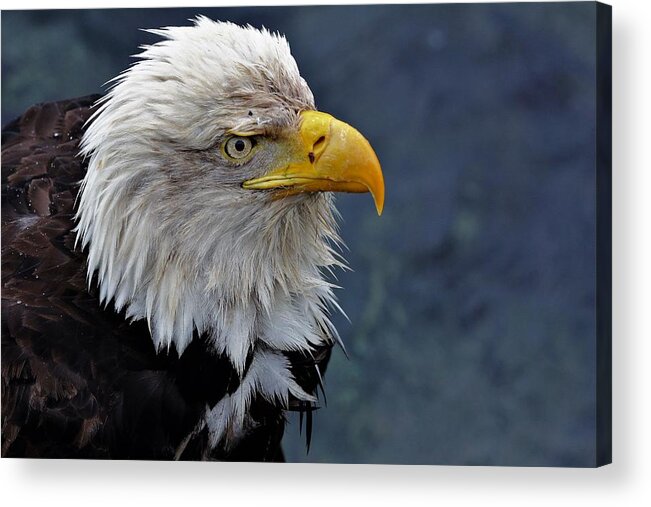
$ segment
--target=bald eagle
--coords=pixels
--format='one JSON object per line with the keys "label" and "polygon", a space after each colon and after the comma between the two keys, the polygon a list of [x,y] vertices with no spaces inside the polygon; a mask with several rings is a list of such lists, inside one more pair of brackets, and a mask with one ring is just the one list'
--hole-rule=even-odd
{"label": "bald eagle", "polygon": [[285,38],[279,34],[199,17],[189,26],[150,30],[162,40],[143,49],[136,63],[114,79],[107,94],[35,105],[2,130],[2,456],[282,461],[281,441],[288,411],[304,413],[308,434],[319,386],[333,346],[339,339],[329,314],[337,305],[327,273],[344,262],[340,255],[333,192],[371,192],[379,214],[384,202],[384,183],[379,161],[367,140],[352,127],[315,108],[312,92],[300,74]]}

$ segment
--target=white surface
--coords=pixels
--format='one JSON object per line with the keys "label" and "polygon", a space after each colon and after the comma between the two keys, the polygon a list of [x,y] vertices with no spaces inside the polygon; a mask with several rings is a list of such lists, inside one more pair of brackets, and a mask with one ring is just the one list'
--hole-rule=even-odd
{"label": "white surface", "polygon": [[[614,351],[614,464],[600,469],[549,469],[387,466],[280,465],[9,460],[0,460],[0,500],[5,505],[91,505],[189,505],[199,503],[211,505],[287,504],[322,505],[409,505],[556,506],[622,506],[651,504],[651,366],[651,330],[649,325],[651,273],[651,156],[650,116],[651,64],[651,3],[646,0],[612,0],[614,45],[613,285]],[[83,1],[57,1],[57,7],[178,6],[181,1]],[[1,8],[53,7],[53,3],[34,1],[8,2],[0,1]],[[193,5],[215,5],[219,2],[192,0]],[[285,0],[284,4],[302,4]]]}

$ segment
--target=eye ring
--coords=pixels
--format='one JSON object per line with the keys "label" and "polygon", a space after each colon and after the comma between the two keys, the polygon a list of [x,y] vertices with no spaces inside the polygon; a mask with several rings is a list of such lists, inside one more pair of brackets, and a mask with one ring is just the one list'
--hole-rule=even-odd
{"label": "eye ring", "polygon": [[254,142],[252,138],[240,136],[233,136],[228,138],[223,145],[223,153],[229,158],[238,161],[245,159],[251,152],[254,146]]}

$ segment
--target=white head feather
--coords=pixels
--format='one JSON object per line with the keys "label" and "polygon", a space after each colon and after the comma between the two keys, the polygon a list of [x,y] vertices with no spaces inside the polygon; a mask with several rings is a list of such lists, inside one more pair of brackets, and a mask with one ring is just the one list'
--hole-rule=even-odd
{"label": "white head feather", "polygon": [[118,77],[83,136],[82,153],[90,157],[79,203],[77,228],[82,247],[87,247],[89,284],[96,272],[103,303],[111,302],[133,319],[147,319],[155,345],[160,349],[174,345],[181,354],[196,333],[209,335],[216,351],[227,355],[237,370],[243,372],[247,356],[257,340],[269,350],[309,350],[312,345],[332,340],[334,329],[328,319],[327,305],[335,304],[331,285],[324,280],[321,270],[341,263],[330,246],[339,242],[331,194],[304,194],[278,200],[239,187],[245,177],[219,165],[214,148],[229,130],[292,128],[298,124],[300,110],[315,109],[312,93],[300,75],[285,38],[267,31],[217,22],[201,17],[191,26],[151,30],[164,40],[143,48],[139,61]]}

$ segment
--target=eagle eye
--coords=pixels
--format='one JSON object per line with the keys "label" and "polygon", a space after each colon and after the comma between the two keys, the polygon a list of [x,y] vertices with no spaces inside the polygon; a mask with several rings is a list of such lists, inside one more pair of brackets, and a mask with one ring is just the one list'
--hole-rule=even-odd
{"label": "eagle eye", "polygon": [[241,160],[247,157],[250,153],[254,145],[253,141],[250,137],[234,136],[227,139],[223,146],[224,154],[228,157],[235,160]]}

